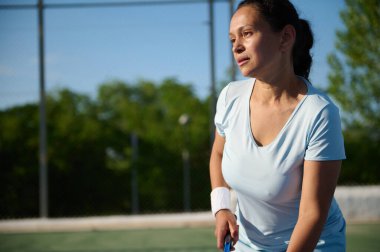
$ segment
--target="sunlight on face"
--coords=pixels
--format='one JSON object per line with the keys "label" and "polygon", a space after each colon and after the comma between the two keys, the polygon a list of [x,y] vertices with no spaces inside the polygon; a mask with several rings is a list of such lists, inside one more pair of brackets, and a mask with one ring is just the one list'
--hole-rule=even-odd
{"label": "sunlight on face", "polygon": [[274,64],[279,64],[278,62],[280,43],[280,37],[279,33],[273,32],[268,22],[266,22],[255,8],[250,6],[244,6],[237,10],[231,19],[229,36],[232,44],[232,49],[234,57],[243,75],[247,77],[256,77],[269,74],[273,69]]}

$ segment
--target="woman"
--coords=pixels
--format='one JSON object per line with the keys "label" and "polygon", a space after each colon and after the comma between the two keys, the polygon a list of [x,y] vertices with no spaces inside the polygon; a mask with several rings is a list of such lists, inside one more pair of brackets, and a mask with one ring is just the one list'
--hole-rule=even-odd
{"label": "woman", "polygon": [[[210,160],[210,173],[212,189],[211,196],[212,211],[216,219],[216,228],[217,248],[222,249],[225,236],[229,232],[233,240],[235,251],[286,251],[290,252],[325,251],[337,252],[345,251],[345,221],[333,196],[341,166],[341,160],[345,158],[345,154],[338,109],[326,95],[315,88],[307,80],[312,60],[309,52],[313,43],[313,36],[307,21],[300,19],[293,5],[287,0],[252,0],[241,2],[230,23],[230,36],[234,57],[243,75],[252,78],[242,81],[232,82],[223,89],[218,99],[215,121],[216,128],[215,139]],[[231,212],[229,189],[231,188],[236,192],[238,204],[235,214]]]}

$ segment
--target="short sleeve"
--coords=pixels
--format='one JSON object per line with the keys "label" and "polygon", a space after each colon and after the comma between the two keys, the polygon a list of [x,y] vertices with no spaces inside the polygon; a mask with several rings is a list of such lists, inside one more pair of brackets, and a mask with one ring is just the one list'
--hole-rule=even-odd
{"label": "short sleeve", "polygon": [[223,137],[225,137],[225,133],[224,131],[226,127],[226,121],[225,123],[226,113],[226,100],[228,85],[227,86],[223,88],[219,96],[217,101],[216,112],[214,120],[215,126],[218,133]]}
{"label": "short sleeve", "polygon": [[308,136],[308,143],[305,155],[305,160],[323,161],[332,160],[341,160],[346,158],[345,153],[344,147],[344,143],[341,126],[341,122],[338,108],[333,104],[327,104],[321,111],[315,119],[314,123]]}

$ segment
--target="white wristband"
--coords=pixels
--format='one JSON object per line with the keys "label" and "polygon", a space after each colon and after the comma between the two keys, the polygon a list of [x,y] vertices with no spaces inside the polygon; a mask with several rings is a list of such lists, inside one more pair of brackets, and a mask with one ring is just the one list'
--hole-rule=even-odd
{"label": "white wristband", "polygon": [[218,211],[223,209],[227,209],[231,211],[231,205],[230,192],[228,188],[224,187],[216,187],[218,188],[214,188],[211,193],[211,208],[213,216],[215,216]]}

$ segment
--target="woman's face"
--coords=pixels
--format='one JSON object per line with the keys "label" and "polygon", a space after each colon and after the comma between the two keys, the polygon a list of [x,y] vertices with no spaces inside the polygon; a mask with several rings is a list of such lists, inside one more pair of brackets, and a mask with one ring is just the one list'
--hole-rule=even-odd
{"label": "woman's face", "polygon": [[237,10],[231,19],[229,36],[232,44],[232,49],[234,57],[243,75],[257,78],[270,77],[274,71],[278,70],[281,64],[281,53],[280,48],[281,36],[279,32],[273,32],[269,24],[261,16],[253,6],[244,6]]}

